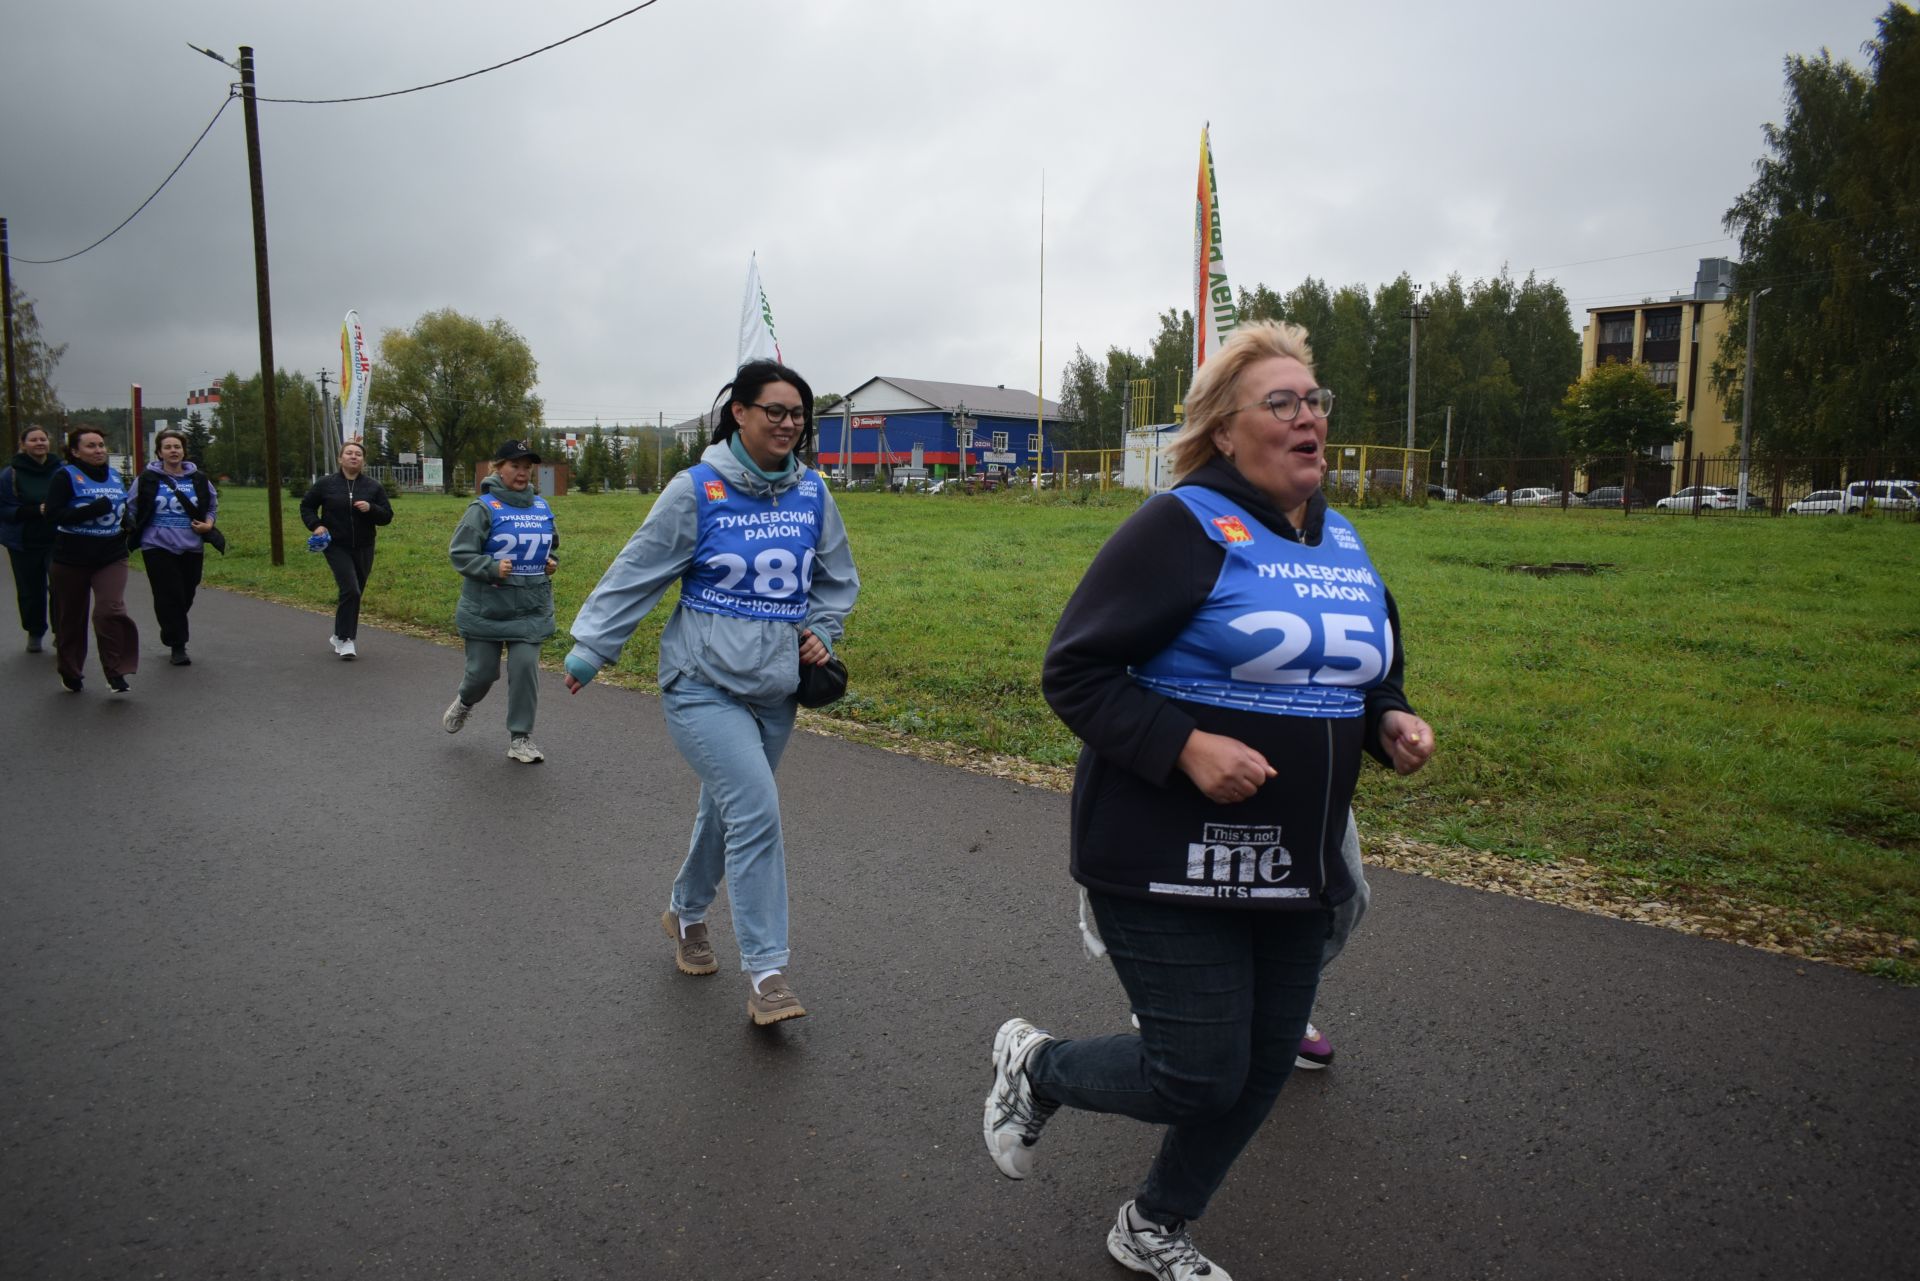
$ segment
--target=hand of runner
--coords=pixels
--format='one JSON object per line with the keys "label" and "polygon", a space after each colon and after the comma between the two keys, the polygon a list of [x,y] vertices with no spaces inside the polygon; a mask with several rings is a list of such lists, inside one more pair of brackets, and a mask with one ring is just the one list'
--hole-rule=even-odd
{"label": "hand of runner", "polygon": [[1268,780],[1278,773],[1259,752],[1237,739],[1195,729],[1190,735],[1178,758],[1177,765],[1209,799],[1221,804],[1235,804],[1249,799]]}
{"label": "hand of runner", "polygon": [[1421,718],[1410,713],[1396,710],[1383,714],[1380,730],[1381,744],[1398,774],[1407,775],[1415,773],[1425,765],[1435,750],[1435,735],[1430,725]]}

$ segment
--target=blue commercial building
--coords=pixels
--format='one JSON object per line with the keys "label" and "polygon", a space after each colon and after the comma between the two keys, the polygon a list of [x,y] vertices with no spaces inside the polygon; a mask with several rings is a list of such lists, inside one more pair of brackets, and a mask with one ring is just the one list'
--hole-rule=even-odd
{"label": "blue commercial building", "polygon": [[1017,469],[1052,471],[1062,406],[1019,389],[891,377],[875,377],[860,385],[842,403],[816,415],[817,457],[820,470],[857,479],[872,476],[883,467],[896,477],[922,475],[932,478],[979,473],[1009,474]]}

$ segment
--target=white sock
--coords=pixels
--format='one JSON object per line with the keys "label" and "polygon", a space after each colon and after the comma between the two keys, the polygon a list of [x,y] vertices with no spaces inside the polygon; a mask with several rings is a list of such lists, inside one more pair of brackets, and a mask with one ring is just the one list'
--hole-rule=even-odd
{"label": "white sock", "polygon": [[781,973],[779,968],[756,970],[750,971],[750,976],[756,993],[760,992],[764,981],[769,977]]}
{"label": "white sock", "polygon": [[686,939],[688,929],[691,924],[700,922],[690,922],[680,917],[676,913],[676,920],[678,924],[679,935],[682,940]]}
{"label": "white sock", "polygon": [[1128,1210],[1129,1225],[1136,1231],[1147,1230],[1164,1233],[1167,1225],[1160,1224],[1146,1218],[1139,1210],[1136,1203],[1130,1203]]}

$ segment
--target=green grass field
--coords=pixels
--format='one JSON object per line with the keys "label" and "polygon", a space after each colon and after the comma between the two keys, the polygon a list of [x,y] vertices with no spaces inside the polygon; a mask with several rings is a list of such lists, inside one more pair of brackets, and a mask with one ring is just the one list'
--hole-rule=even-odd
{"label": "green grass field", "polygon": [[[1367,770],[1358,804],[1368,828],[1537,863],[1572,854],[1664,894],[1705,894],[1802,910],[1833,922],[1914,937],[1920,921],[1920,526],[1884,520],[1715,519],[1437,506],[1352,513],[1399,606],[1409,655],[1408,694],[1437,730],[1440,754],[1411,781]],[[855,689],[834,716],[1056,767],[1071,762],[1076,745],[1041,700],[1037,675],[1052,625],[1087,561],[1133,506],[1131,498],[840,495],[865,588],[844,646]],[[406,494],[381,541],[367,616],[451,637],[457,582],[444,550],[464,500]],[[234,554],[209,558],[207,582],[330,609],[332,582],[287,502],[287,566],[267,562],[264,491],[232,491],[222,507]],[[562,628],[647,508],[647,498],[571,495],[555,503],[563,540],[559,619]],[[639,684],[651,684],[664,605],[637,632],[618,669]],[[1558,561],[1600,564],[1594,575],[1527,576],[1507,567]],[[547,654],[556,664],[567,644],[556,636]]]}

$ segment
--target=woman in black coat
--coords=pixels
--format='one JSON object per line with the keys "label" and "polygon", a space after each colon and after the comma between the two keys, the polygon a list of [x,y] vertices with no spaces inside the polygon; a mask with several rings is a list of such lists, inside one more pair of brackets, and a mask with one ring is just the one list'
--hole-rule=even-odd
{"label": "woman in black coat", "polygon": [[982,1129],[993,1162],[1010,1178],[1026,1178],[1043,1128],[1059,1108],[1112,1113],[1163,1128],[1158,1155],[1107,1231],[1107,1251],[1127,1267],[1167,1278],[1228,1281],[1228,1272],[1199,1251],[1189,1231],[1275,1103],[1306,1030],[1334,913],[1357,889],[1340,851],[1363,754],[1407,775],[1423,767],[1434,749],[1433,731],[1405,699],[1399,614],[1353,526],[1327,505],[1319,487],[1333,392],[1317,385],[1304,330],[1292,325],[1243,325],[1198,374],[1187,397],[1187,423],[1169,450],[1180,481],[1130,516],[1096,557],[1058,622],[1041,679],[1049,704],[1083,742],[1073,790],[1071,865],[1139,1022],[1139,1035],[1059,1038],[1018,1017],[998,1029]]}
{"label": "woman in black coat", "polygon": [[377,527],[391,523],[394,515],[387,494],[377,480],[364,474],[365,452],[360,440],[350,440],[341,448],[339,470],[314,482],[301,501],[301,520],[310,532],[328,536],[324,554],[337,582],[338,594],[331,645],[338,657],[354,660],[359,608],[374,559]]}

